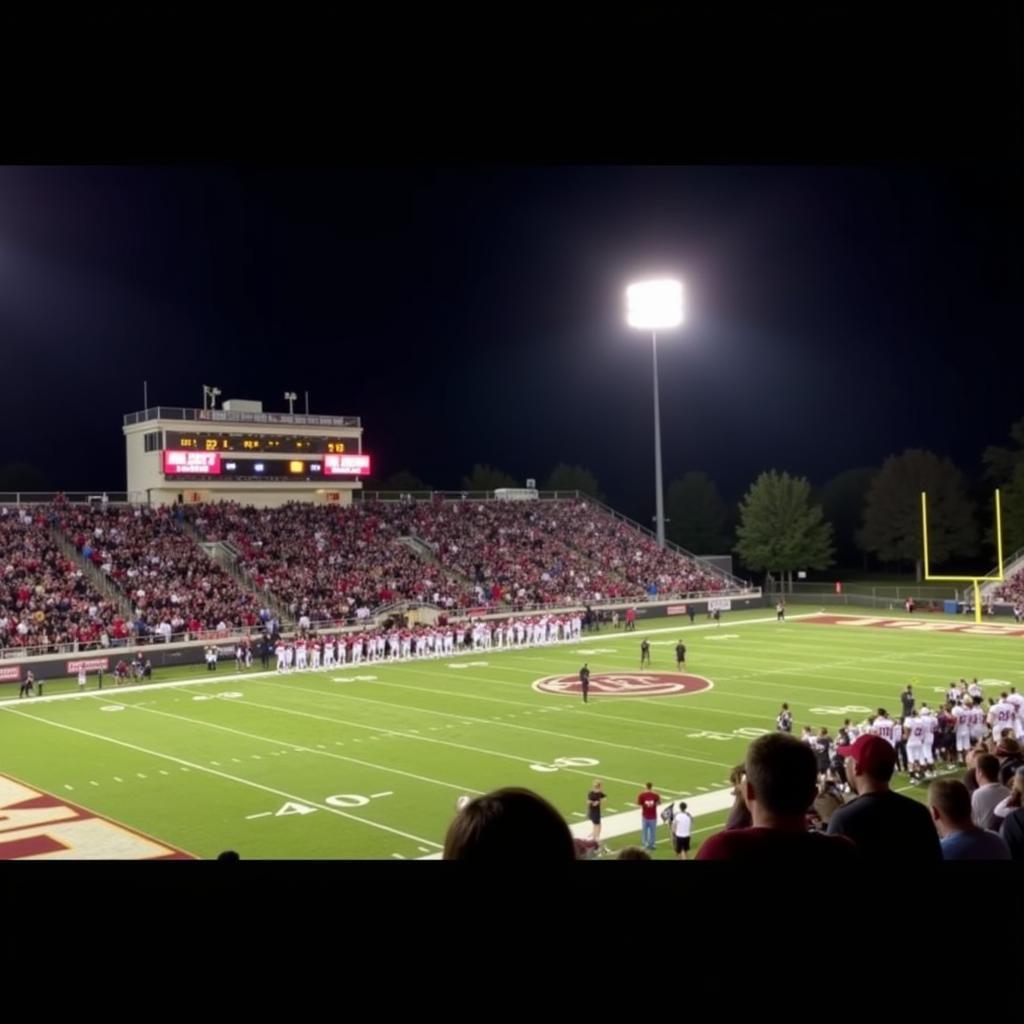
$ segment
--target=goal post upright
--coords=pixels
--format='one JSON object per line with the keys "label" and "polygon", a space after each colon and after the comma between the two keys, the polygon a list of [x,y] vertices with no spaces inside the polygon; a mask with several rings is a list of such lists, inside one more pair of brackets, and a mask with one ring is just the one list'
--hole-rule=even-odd
{"label": "goal post upright", "polygon": [[980,583],[984,580],[995,582],[1004,581],[1003,549],[1001,519],[1000,491],[995,489],[995,513],[997,554],[998,562],[996,576],[960,576],[934,575],[930,573],[929,558],[927,512],[927,492],[921,491],[922,538],[923,544],[924,579],[928,581],[963,582],[973,584],[975,615],[975,622],[982,623],[980,592]]}

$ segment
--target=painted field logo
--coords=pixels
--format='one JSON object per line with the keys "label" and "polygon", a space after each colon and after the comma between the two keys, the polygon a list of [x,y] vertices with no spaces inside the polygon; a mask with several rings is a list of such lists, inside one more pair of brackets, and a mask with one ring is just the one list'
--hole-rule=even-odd
{"label": "painted field logo", "polygon": [[[589,696],[644,697],[675,696],[695,693],[710,689],[713,684],[706,678],[689,674],[664,672],[624,673],[595,673],[590,676]],[[532,683],[534,689],[543,692],[564,695],[581,695],[581,686],[578,675],[547,676]]]}

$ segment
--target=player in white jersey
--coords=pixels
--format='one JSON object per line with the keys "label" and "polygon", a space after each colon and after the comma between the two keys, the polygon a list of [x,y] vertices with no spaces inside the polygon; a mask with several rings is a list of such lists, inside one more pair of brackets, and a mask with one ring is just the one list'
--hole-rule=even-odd
{"label": "player in white jersey", "polygon": [[316,641],[312,644],[311,657],[311,667],[313,671],[319,671],[321,666],[322,654],[322,647],[320,642]]}
{"label": "player in white jersey", "polygon": [[296,666],[297,670],[306,670],[308,666],[308,649],[305,641],[299,641],[296,645]]}
{"label": "player in white jersey", "polygon": [[293,667],[295,659],[295,649],[293,643],[288,643],[285,647],[285,668],[289,673]]}
{"label": "player in white jersey", "polygon": [[1016,736],[1016,727],[1017,709],[1013,703],[1009,702],[1007,693],[1002,693],[998,702],[992,705],[989,711],[987,720],[992,732],[992,737],[998,743],[1003,737],[1004,730],[1010,729],[1013,735]]}
{"label": "player in white jersey", "polygon": [[282,642],[278,642],[275,648],[275,653],[277,661],[277,672],[284,672],[286,665],[286,651],[285,646]]}
{"label": "player in white jersey", "polygon": [[363,650],[363,640],[362,636],[357,636],[354,641],[352,648],[352,664],[359,664],[362,662]]}
{"label": "player in white jersey", "polygon": [[961,764],[965,764],[966,753],[971,747],[970,727],[972,714],[971,709],[972,702],[970,697],[965,697],[963,703],[955,705],[951,711],[955,724],[955,747],[957,755],[957,759]]}
{"label": "player in white jersey", "polygon": [[968,694],[976,704],[983,698],[983,690],[978,681],[975,677],[967,689]]}
{"label": "player in white jersey", "polygon": [[454,631],[449,627],[444,631],[443,640],[443,649],[445,654],[449,654],[453,653],[454,645]]}
{"label": "player in white jersey", "polygon": [[904,718],[904,727],[907,737],[907,759],[911,777],[916,780],[920,777],[924,766],[924,752],[923,745],[925,729],[918,714]]}
{"label": "player in white jersey", "polygon": [[880,708],[870,730],[873,735],[879,736],[887,741],[891,746],[895,746],[893,735],[894,722],[889,717],[885,709]]}
{"label": "player in white jersey", "polygon": [[1016,737],[1019,741],[1024,739],[1024,696],[1017,692],[1016,687],[1011,687],[1006,699],[1011,704],[1016,708]]}
{"label": "player in white jersey", "polygon": [[328,637],[324,643],[323,660],[324,668],[333,668],[335,663],[335,646],[333,637]]}
{"label": "player in white jersey", "polygon": [[577,614],[572,618],[572,635],[574,639],[579,639],[581,635],[582,623],[581,617]]}
{"label": "player in white jersey", "polygon": [[933,777],[934,755],[934,739],[937,722],[933,712],[925,705],[921,710],[918,719],[922,732],[922,740],[923,762],[925,766],[925,778]]}
{"label": "player in white jersey", "polygon": [[951,683],[946,695],[947,703],[955,704],[964,697],[965,687],[965,682],[962,678],[959,684],[955,683]]}

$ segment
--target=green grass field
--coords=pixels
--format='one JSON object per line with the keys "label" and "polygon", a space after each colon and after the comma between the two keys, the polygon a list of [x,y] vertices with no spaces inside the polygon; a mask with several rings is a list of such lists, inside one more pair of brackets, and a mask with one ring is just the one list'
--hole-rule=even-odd
{"label": "green grass field", "polygon": [[[233,661],[222,662],[215,677],[200,666],[164,672],[144,686],[75,693],[71,682],[47,684],[45,699],[18,701],[16,685],[5,687],[0,708],[0,774],[35,791],[30,795],[9,781],[1,804],[12,805],[43,792],[195,856],[211,857],[230,847],[248,858],[348,858],[415,859],[438,854],[458,797],[510,784],[531,787],[553,801],[571,824],[584,823],[585,795],[593,779],[601,777],[608,795],[604,841],[612,851],[640,843],[636,794],[650,780],[666,799],[686,798],[695,814],[696,843],[720,827],[731,804],[726,779],[753,737],[772,728],[781,701],[789,701],[796,727],[828,725],[832,734],[847,716],[857,720],[880,705],[898,711],[898,693],[912,679],[920,696],[934,703],[949,679],[978,676],[989,695],[1003,684],[1023,684],[1018,636],[923,632],[790,621],[780,625],[767,610],[725,615],[720,626],[676,620],[646,620],[634,635],[606,629],[572,644],[507,651],[492,650],[410,663],[366,663],[325,672],[235,674]],[[713,683],[707,690],[678,696],[593,696],[586,707],[576,695],[542,692],[532,686],[540,678],[575,673],[586,659],[594,675],[639,672],[639,642],[645,634],[652,643],[653,671],[675,672],[674,645],[682,637],[688,646],[687,672]],[[10,842],[12,823],[33,833],[32,803],[0,825],[0,856],[24,856],[36,847]],[[76,851],[79,856],[140,856],[106,844],[101,830]],[[667,829],[659,824],[658,857],[671,857]],[[967,626],[968,620],[934,616],[915,622]]]}

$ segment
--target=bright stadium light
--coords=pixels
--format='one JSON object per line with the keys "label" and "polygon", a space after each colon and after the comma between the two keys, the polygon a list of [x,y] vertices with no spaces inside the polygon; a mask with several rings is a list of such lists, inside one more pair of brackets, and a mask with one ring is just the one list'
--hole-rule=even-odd
{"label": "bright stadium light", "polygon": [[631,284],[626,291],[628,325],[636,329],[650,330],[652,338],[654,403],[656,493],[656,522],[657,542],[662,548],[665,544],[665,524],[663,494],[657,350],[657,331],[682,325],[684,316],[682,283],[673,279],[655,279]]}
{"label": "bright stadium light", "polygon": [[297,393],[288,391],[284,393],[283,397],[289,404],[289,414],[293,414],[293,409],[294,403],[297,399]]}
{"label": "bright stadium light", "polygon": [[208,408],[212,409],[216,408],[216,398],[222,393],[220,388],[203,385],[203,406],[204,410]]}

